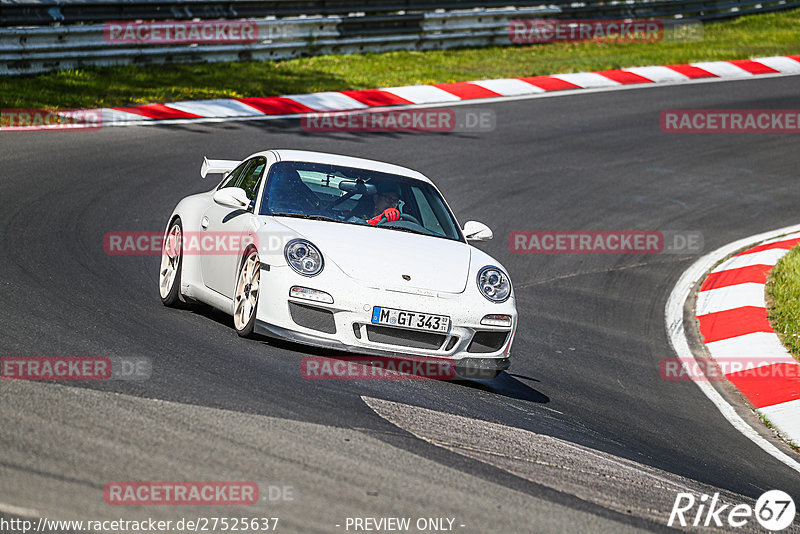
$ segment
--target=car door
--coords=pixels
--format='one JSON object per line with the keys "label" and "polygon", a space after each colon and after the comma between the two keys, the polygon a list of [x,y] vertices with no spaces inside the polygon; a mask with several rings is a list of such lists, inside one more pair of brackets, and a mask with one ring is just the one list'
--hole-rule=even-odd
{"label": "car door", "polygon": [[254,213],[257,196],[267,163],[267,157],[257,156],[245,162],[236,176],[232,176],[220,187],[238,187],[244,190],[251,202],[247,209],[235,209],[212,202],[203,215],[201,223],[200,249],[202,270],[204,284],[209,288],[228,297],[233,298],[239,260],[249,237],[253,235],[257,227],[257,217]]}

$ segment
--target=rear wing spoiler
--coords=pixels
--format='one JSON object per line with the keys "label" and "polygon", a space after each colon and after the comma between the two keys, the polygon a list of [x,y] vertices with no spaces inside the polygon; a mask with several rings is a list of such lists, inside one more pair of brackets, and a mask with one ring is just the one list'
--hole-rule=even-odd
{"label": "rear wing spoiler", "polygon": [[202,178],[205,178],[209,174],[227,174],[236,168],[241,162],[234,160],[217,160],[204,157],[204,159],[200,172]]}

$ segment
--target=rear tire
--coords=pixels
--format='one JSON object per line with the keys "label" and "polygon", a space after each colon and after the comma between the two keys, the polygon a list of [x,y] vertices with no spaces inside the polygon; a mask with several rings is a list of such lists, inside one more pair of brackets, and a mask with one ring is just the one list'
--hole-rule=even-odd
{"label": "rear tire", "polygon": [[159,290],[162,302],[165,306],[172,307],[179,307],[181,304],[180,293],[182,262],[182,225],[181,221],[178,217],[172,224],[166,234],[162,248],[161,259],[161,265],[159,273]]}
{"label": "rear tire", "polygon": [[239,336],[244,337],[252,337],[254,332],[260,288],[260,263],[258,253],[255,249],[249,249],[246,254],[238,274],[234,298],[234,325]]}

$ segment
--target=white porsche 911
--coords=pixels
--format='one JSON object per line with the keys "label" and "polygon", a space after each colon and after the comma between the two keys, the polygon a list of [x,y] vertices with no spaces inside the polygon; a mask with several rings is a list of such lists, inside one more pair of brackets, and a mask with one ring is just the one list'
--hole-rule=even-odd
{"label": "white porsche 911", "polygon": [[[204,159],[200,175],[223,174],[222,181],[210,191],[181,199],[168,220],[161,260],[159,287],[163,303],[170,307],[182,302],[201,301],[233,316],[236,330],[241,336],[260,334],[305,344],[376,356],[436,357],[452,360],[456,370],[490,378],[509,367],[511,347],[518,319],[510,277],[496,260],[467,242],[492,239],[490,228],[471,220],[462,229],[436,187],[421,173],[391,164],[339,155],[291,150],[267,150],[240,161]],[[190,242],[225,243],[226,250],[191,249]]]}

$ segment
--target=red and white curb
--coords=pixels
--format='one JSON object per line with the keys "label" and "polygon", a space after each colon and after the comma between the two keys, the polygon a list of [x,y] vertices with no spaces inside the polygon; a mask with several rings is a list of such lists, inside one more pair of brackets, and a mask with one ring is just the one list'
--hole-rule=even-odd
{"label": "red and white curb", "polygon": [[449,105],[472,100],[533,97],[553,92],[585,89],[604,90],[650,84],[671,84],[694,81],[729,79],[744,79],[768,75],[800,75],[800,55],[767,57],[747,60],[704,62],[663,66],[650,66],[602,71],[464,82],[317,93],[271,97],[255,97],[193,101],[125,107],[99,108],[104,125],[126,125],[159,123],[163,121],[176,121],[187,122],[217,120],[235,120],[274,117],[292,117],[309,113],[354,111],[377,107],[436,105]]}
{"label": "red and white curb", "polygon": [[[794,246],[800,243],[800,224],[742,239],[724,246],[700,258],[680,277],[668,299],[665,310],[666,327],[670,342],[679,359],[692,369],[702,368],[689,345],[684,324],[685,305],[701,281],[693,314],[697,319],[708,352],[718,361],[739,363],[740,370],[772,365],[768,372],[750,373],[730,368],[725,377],[752,403],[754,408],[770,421],[782,436],[796,443],[800,443],[800,382],[797,378],[797,362],[783,347],[767,319],[764,288],[769,271]],[[693,381],[733,426],[766,452],[799,473],[800,465],[797,457],[788,455],[764,437],[739,415],[707,378],[690,375]]]}
{"label": "red and white curb", "polygon": [[[765,285],[768,274],[781,258],[800,243],[800,232],[762,242],[728,259],[712,270],[702,284],[697,295],[695,314],[708,352],[717,361],[738,363],[737,370],[729,369],[725,376],[785,438],[800,444],[800,363],[787,352],[768,320],[765,299]],[[755,368],[759,368],[757,373],[751,372]]]}

